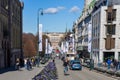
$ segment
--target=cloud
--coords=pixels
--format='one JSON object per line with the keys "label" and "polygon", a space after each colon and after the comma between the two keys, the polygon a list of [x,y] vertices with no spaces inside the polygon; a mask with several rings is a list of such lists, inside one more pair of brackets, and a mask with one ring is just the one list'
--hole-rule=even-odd
{"label": "cloud", "polygon": [[80,10],[79,7],[75,6],[74,6],[68,11],[73,12],[78,12]]}
{"label": "cloud", "polygon": [[55,8],[48,8],[44,10],[44,13],[47,14],[55,14],[59,12],[61,10],[66,9],[63,7],[59,7]]}
{"label": "cloud", "polygon": [[54,14],[58,12],[59,10],[56,8],[49,8],[45,10],[44,9],[44,13],[49,14]]}
{"label": "cloud", "polygon": [[66,8],[64,7],[61,6],[57,7],[59,10],[64,10]]}

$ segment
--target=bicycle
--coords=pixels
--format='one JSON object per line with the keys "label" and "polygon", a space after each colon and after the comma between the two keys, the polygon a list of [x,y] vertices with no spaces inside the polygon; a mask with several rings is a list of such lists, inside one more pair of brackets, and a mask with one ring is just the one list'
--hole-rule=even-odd
{"label": "bicycle", "polygon": [[66,75],[68,71],[68,66],[65,66],[64,69],[64,75]]}

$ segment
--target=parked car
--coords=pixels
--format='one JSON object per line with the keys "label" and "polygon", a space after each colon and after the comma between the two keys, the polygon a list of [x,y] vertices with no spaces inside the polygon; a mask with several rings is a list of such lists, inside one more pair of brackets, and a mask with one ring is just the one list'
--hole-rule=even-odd
{"label": "parked car", "polygon": [[68,65],[71,66],[74,60],[70,60]]}
{"label": "parked car", "polygon": [[87,58],[85,59],[84,60],[84,64],[85,62],[88,67],[90,66],[90,60],[91,59]]}
{"label": "parked car", "polygon": [[71,60],[69,63],[69,68],[72,70],[82,70],[82,65],[80,61],[78,60]]}

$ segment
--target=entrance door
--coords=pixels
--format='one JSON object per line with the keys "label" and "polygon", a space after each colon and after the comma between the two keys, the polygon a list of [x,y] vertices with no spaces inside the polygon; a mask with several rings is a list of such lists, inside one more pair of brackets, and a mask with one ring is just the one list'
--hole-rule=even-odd
{"label": "entrance door", "polygon": [[115,53],[113,52],[104,52],[104,56],[103,57],[105,62],[108,58],[109,58],[113,59],[115,55]]}

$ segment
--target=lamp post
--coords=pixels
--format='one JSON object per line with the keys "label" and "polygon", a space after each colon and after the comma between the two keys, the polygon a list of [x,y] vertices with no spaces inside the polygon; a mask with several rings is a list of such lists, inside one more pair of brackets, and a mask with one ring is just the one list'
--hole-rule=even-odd
{"label": "lamp post", "polygon": [[42,15],[43,15],[43,9],[41,8],[39,8],[37,14],[37,27],[38,39],[38,50],[37,54],[38,60],[38,67],[39,65],[40,58],[39,47],[39,42],[40,44],[39,37],[39,22],[40,22],[39,18],[39,14]]}

